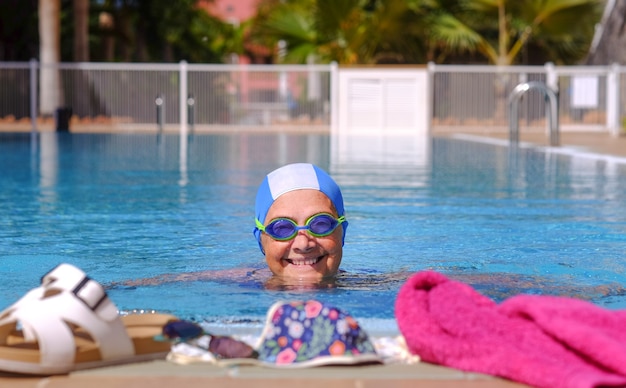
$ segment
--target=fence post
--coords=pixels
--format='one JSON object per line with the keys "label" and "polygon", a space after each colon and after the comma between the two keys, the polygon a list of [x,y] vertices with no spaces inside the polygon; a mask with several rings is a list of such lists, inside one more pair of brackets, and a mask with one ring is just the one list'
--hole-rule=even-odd
{"label": "fence post", "polygon": [[190,94],[187,99],[187,110],[188,118],[189,130],[192,134],[194,130],[195,120],[195,100],[194,95]]}
{"label": "fence post", "polygon": [[330,97],[329,95],[330,103],[330,126],[332,135],[337,135],[339,131],[339,101],[338,97],[339,89],[338,64],[333,61],[330,65]]}
{"label": "fence post", "polygon": [[607,76],[607,91],[606,124],[612,136],[619,136],[620,129],[619,108],[620,101],[619,92],[619,65],[614,63],[610,67]]}
{"label": "fence post", "polygon": [[427,119],[428,126],[427,129],[428,134],[432,133],[433,122],[435,117],[435,77],[437,70],[437,65],[431,61],[427,63],[426,71],[427,69],[427,82],[428,88],[427,97],[427,101],[429,101],[429,106],[427,112],[429,116]]}
{"label": "fence post", "polygon": [[165,104],[164,97],[161,93],[155,98],[156,112],[156,117],[159,133],[162,133],[164,124],[165,124]]}
{"label": "fence post", "polygon": [[37,75],[38,63],[36,59],[31,59],[29,69],[30,67],[30,104],[31,128],[31,132],[37,132],[38,98],[38,92],[37,94],[38,86],[38,79]]}
{"label": "fence post", "polygon": [[558,79],[558,75],[555,69],[555,65],[551,62],[547,62],[544,66],[546,71],[546,85],[553,91],[558,94],[559,90]]}
{"label": "fence post", "polygon": [[187,136],[188,132],[187,102],[188,91],[187,78],[187,63],[185,60],[181,60],[179,74],[180,72],[179,81],[179,107],[180,132],[180,136]]}

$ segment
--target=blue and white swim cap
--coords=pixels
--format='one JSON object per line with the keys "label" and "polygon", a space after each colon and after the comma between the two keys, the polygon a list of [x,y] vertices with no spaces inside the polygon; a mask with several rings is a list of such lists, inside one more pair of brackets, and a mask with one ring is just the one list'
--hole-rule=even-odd
{"label": "blue and white swim cap", "polygon": [[[264,225],[267,213],[275,200],[282,195],[288,192],[301,189],[311,189],[318,190],[325,194],[331,201],[337,211],[339,217],[345,215],[343,199],[339,186],[336,183],[325,171],[314,165],[309,163],[296,163],[283,166],[269,173],[259,187],[256,198],[255,209],[255,217]],[[261,243],[261,232],[256,226],[253,232],[263,253],[263,249]],[[348,224],[345,220],[342,224],[343,230],[342,245],[345,240],[345,235]]]}

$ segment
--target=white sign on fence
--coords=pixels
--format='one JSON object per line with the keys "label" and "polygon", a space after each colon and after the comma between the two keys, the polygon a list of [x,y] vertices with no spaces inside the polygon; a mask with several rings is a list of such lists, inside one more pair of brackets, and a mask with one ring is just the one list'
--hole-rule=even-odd
{"label": "white sign on fence", "polygon": [[571,108],[598,108],[598,80],[597,76],[585,76],[577,75],[572,77],[571,82],[572,82],[571,95]]}

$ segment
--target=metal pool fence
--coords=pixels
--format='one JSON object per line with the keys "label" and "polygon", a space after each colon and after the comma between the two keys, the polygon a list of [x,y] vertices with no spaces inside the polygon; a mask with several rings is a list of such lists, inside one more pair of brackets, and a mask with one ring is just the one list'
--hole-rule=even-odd
{"label": "metal pool fence", "polygon": [[[218,128],[226,130],[243,127],[266,128],[288,127],[326,130],[338,122],[337,83],[338,74],[345,68],[335,65],[234,65],[173,63],[169,64],[125,63],[61,63],[53,66],[32,62],[0,62],[0,126],[31,128],[35,130],[53,128],[61,115],[65,114],[73,127],[101,127],[120,130],[154,129],[178,129],[184,121],[191,130]],[[586,130],[620,132],[626,124],[626,67],[620,66],[517,66],[429,65],[416,67],[428,71],[430,103],[430,129],[443,131],[462,127],[486,130],[506,130],[509,126],[507,106],[509,95],[519,83],[535,81],[543,82],[557,93],[559,122],[562,130]],[[522,126],[546,128],[546,98],[536,91],[531,91],[520,100],[518,116]],[[42,81],[44,72],[56,73],[58,81],[51,98],[50,89]],[[398,70],[388,66],[375,68],[377,72],[393,72]]]}

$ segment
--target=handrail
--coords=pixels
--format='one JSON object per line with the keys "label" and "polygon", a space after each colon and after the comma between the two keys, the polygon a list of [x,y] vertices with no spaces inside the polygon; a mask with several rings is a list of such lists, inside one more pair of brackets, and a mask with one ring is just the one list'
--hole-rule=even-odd
{"label": "handrail", "polygon": [[544,83],[536,81],[532,81],[519,84],[516,86],[509,96],[509,109],[510,115],[509,119],[510,139],[510,143],[519,144],[519,119],[518,110],[519,106],[517,103],[523,94],[532,89],[538,89],[542,91],[550,105],[550,109],[548,112],[548,116],[550,128],[550,146],[559,146],[560,140],[559,141],[558,103],[556,93]]}

